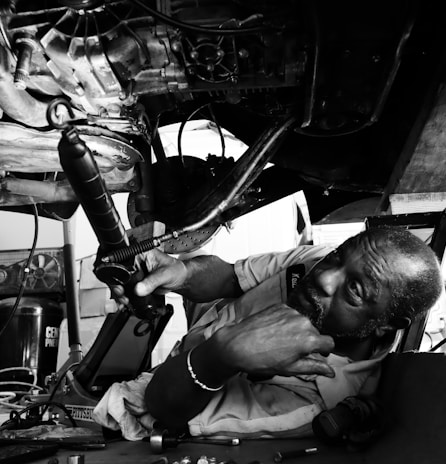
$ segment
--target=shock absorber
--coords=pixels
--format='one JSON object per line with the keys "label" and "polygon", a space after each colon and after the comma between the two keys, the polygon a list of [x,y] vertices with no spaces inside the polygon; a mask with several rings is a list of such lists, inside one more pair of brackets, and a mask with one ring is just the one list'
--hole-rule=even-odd
{"label": "shock absorber", "polygon": [[60,161],[62,167],[88,218],[101,246],[101,251],[105,252],[116,248],[129,246],[129,241],[124,228],[112,199],[104,183],[95,160],[90,150],[80,138],[76,129],[72,127],[64,131],[58,146]]}
{"label": "shock absorber", "polygon": [[[99,169],[93,156],[87,145],[79,136],[78,132],[74,126],[66,125],[58,146],[59,156],[61,165],[93,229],[100,245],[98,253],[98,259],[102,254],[130,246],[129,240],[109,192],[100,174]],[[104,263],[97,259],[95,265],[94,272],[98,279],[110,286],[117,285],[123,285],[130,302],[129,308],[138,318],[150,320],[160,302],[155,296],[140,297],[136,296],[133,291],[134,285],[144,277],[144,272],[135,266],[133,257],[121,263]],[[50,124],[59,128],[50,115],[61,101],[54,101],[50,106],[48,111]],[[67,101],[62,104],[68,107]]]}

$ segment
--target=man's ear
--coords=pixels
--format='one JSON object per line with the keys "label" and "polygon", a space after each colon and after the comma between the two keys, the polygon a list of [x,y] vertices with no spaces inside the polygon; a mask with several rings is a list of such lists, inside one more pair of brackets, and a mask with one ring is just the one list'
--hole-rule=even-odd
{"label": "man's ear", "polygon": [[387,324],[380,326],[375,329],[375,333],[378,337],[382,337],[390,332],[394,332],[402,329],[406,329],[410,326],[412,321],[409,317],[400,316],[396,316],[390,320]]}

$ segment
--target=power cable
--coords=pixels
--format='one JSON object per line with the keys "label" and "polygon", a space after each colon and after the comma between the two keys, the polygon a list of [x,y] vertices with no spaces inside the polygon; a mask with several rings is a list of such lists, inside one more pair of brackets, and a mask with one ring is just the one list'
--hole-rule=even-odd
{"label": "power cable", "polygon": [[268,30],[279,30],[283,29],[283,26],[278,27],[268,26],[261,26],[241,28],[236,29],[230,28],[212,28],[197,26],[177,20],[161,13],[158,11],[146,5],[141,1],[137,0],[131,0],[131,2],[166,24],[186,31],[197,33],[223,36],[232,35],[241,35],[254,34]]}
{"label": "power cable", "polygon": [[0,339],[3,334],[14,316],[16,312],[26,287],[26,282],[30,270],[30,266],[33,259],[38,237],[39,229],[39,217],[37,208],[35,203],[32,204],[34,216],[34,236],[32,245],[27,259],[25,265],[23,269],[23,275],[18,293],[13,307],[4,325],[0,331]]}

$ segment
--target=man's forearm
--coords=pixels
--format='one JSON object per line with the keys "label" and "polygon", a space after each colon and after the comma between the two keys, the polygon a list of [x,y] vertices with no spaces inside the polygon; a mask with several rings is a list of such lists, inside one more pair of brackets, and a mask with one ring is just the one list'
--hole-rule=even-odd
{"label": "man's forearm", "polygon": [[334,371],[322,356],[314,357],[315,352],[327,355],[334,349],[334,342],[331,337],[320,335],[309,319],[301,315],[295,310],[283,304],[278,304],[246,318],[235,324],[228,324],[218,330],[207,340],[193,349],[188,367],[187,352],[167,360],[157,369],[146,391],[146,403],[149,413],[167,427],[176,428],[185,426],[190,419],[202,411],[215,393],[209,390],[225,385],[230,378],[239,372],[266,376],[283,375],[319,374],[334,377]]}
{"label": "man's forearm", "polygon": [[[183,353],[175,357],[170,358],[159,366],[147,388],[145,398],[149,413],[167,427],[175,429],[184,427],[190,419],[199,413],[207,404],[215,393],[205,389],[194,380],[189,371],[187,363],[188,353]],[[225,384],[228,379],[238,372],[226,364],[222,358],[222,352],[215,337],[211,339],[196,347],[190,354],[190,365],[199,382],[210,388],[217,388]]]}
{"label": "man's forearm", "polygon": [[201,256],[184,261],[187,271],[187,277],[182,287],[177,291],[190,300],[196,302],[204,302],[211,301],[218,298],[235,298],[241,295],[242,291],[238,282],[234,269],[234,265],[226,262],[215,256],[209,256]]}

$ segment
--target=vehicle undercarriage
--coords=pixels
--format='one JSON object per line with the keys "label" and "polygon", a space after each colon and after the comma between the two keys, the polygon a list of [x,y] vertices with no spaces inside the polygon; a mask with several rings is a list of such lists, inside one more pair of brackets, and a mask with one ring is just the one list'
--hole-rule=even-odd
{"label": "vehicle undercarriage", "polygon": [[[354,199],[384,196],[392,172],[422,116],[441,89],[444,63],[444,7],[430,2],[404,1],[387,2],[259,1],[178,0],[164,1],[123,0],[42,0],[38,1],[11,0],[0,2],[0,106],[4,113],[0,123],[0,208],[27,211],[28,205],[37,204],[42,215],[64,219],[71,217],[79,202],[61,166],[57,148],[61,131],[48,125],[47,108],[55,98],[64,98],[74,111],[71,123],[91,150],[109,193],[129,192],[129,221],[134,227],[160,220],[168,230],[211,228],[296,191],[304,190],[313,222]],[[222,150],[204,160],[181,154],[181,135],[188,120],[207,119],[221,136]],[[178,156],[166,157],[157,128],[179,122]],[[222,127],[247,144],[249,149],[237,162],[225,151]]]}

